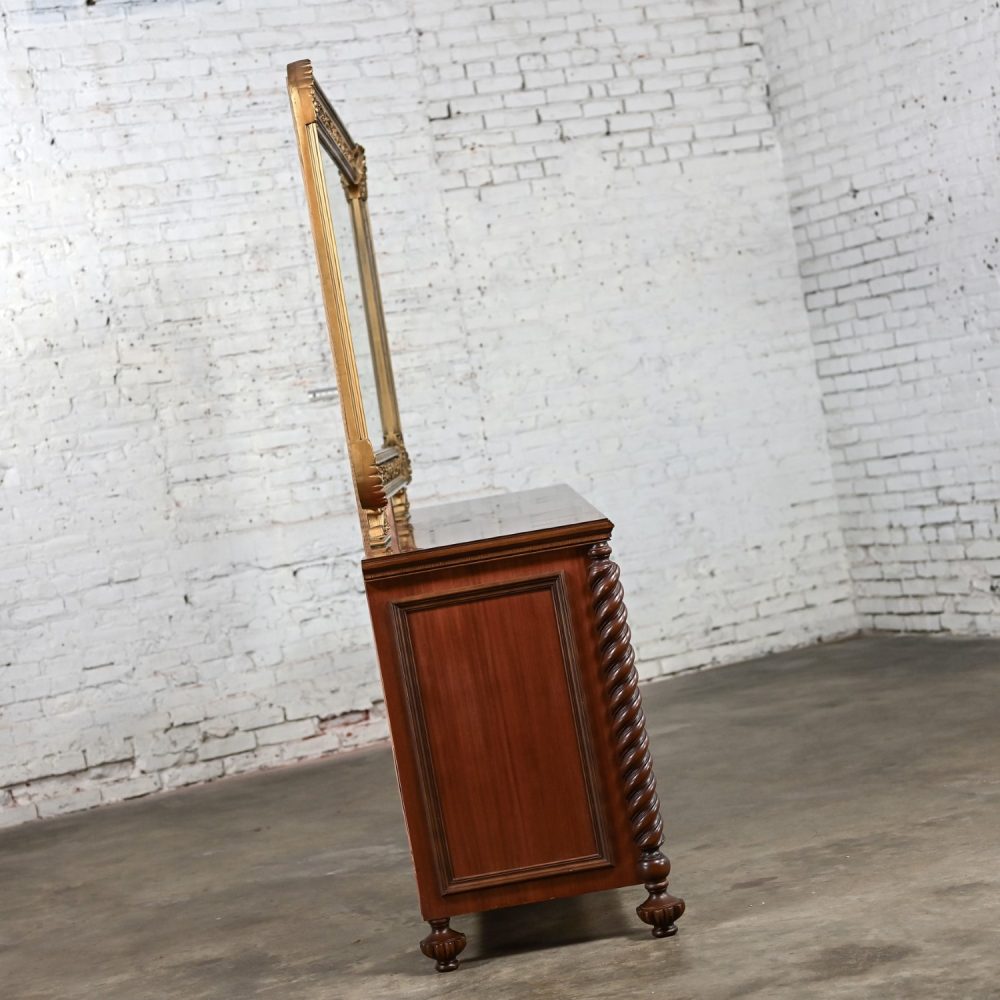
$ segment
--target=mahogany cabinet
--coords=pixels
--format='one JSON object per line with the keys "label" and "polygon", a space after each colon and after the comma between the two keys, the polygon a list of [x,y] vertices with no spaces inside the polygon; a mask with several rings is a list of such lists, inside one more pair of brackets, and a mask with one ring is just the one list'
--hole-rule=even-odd
{"label": "mahogany cabinet", "polygon": [[423,914],[433,929],[420,946],[442,972],[455,968],[466,939],[448,924],[457,914],[642,883],[650,893],[637,912],[658,937],[672,934],[685,903],[666,892],[669,863],[660,852],[662,829],[618,569],[610,557],[611,523],[566,486],[443,506],[412,514],[413,549],[362,562],[385,693],[400,788]]}

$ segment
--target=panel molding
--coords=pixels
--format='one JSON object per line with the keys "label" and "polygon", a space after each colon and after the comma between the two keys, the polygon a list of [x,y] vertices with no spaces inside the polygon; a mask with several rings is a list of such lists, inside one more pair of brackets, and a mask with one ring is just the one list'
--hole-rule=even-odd
{"label": "panel molding", "polygon": [[[461,589],[390,603],[390,612],[405,696],[405,706],[418,771],[420,796],[429,828],[440,892],[447,895],[504,884],[615,866],[601,793],[601,784],[589,714],[580,676],[580,668],[564,574],[560,572],[507,583]],[[591,829],[597,849],[594,853],[533,865],[488,872],[470,876],[456,876],[448,841],[436,771],[434,767],[409,624],[409,616],[415,613],[529,593],[546,591],[550,594],[557,629],[591,824]]]}

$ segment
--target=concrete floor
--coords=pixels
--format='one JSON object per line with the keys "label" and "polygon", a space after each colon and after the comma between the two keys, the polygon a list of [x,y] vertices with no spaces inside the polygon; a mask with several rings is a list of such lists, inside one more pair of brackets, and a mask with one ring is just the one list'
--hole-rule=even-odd
{"label": "concrete floor", "polygon": [[437,976],[415,945],[423,935],[389,753],[380,747],[333,760],[229,781],[6,831],[0,838],[0,995],[6,1000],[191,1000],[405,998],[668,998],[674,1000],[861,998],[998,998],[1000,986],[1000,642],[878,638],[818,647],[664,682],[644,689],[675,871],[671,887],[689,902],[678,937],[654,942],[631,911],[643,895],[637,888],[455,920],[470,940],[459,972]]}

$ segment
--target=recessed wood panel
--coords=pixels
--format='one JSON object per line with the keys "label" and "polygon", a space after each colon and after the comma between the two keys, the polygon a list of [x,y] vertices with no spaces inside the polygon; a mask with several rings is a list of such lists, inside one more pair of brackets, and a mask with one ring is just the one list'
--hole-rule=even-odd
{"label": "recessed wood panel", "polygon": [[438,876],[443,894],[611,864],[587,713],[580,685],[562,578],[547,578],[402,602],[394,610],[411,726],[415,737],[425,812],[435,836]]}

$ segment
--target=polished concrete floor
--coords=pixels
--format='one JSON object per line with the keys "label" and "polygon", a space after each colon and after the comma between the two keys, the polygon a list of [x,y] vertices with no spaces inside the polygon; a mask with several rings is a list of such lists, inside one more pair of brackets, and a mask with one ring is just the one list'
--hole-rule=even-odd
{"label": "polished concrete floor", "polygon": [[960,1000],[1000,997],[1000,642],[878,638],[822,646],[663,682],[644,689],[675,872],[671,887],[689,901],[678,937],[653,941],[631,911],[643,894],[637,888],[455,920],[470,939],[460,971],[438,976],[415,946],[422,934],[389,752],[379,747],[334,760],[251,776],[7,831],[0,838],[0,996],[7,1000],[191,1000],[405,998],[548,1000],[621,997],[677,1000],[858,998]]}

